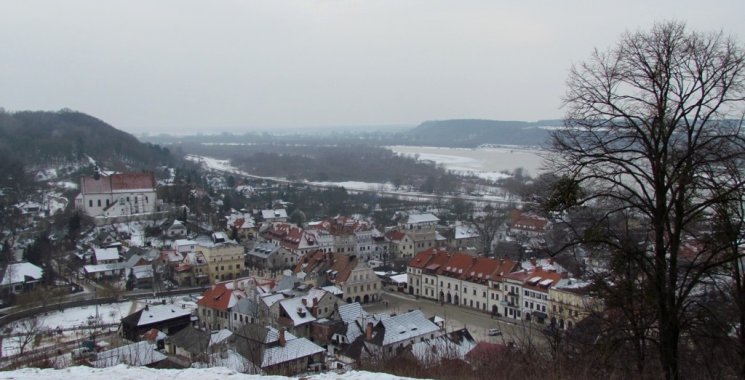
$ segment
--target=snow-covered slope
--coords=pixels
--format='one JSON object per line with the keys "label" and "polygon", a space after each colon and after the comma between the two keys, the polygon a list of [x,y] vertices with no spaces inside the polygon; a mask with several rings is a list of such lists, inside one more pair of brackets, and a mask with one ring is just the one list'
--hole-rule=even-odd
{"label": "snow-covered slope", "polygon": [[[98,380],[177,380],[219,380],[229,378],[233,380],[284,380],[290,378],[281,376],[265,376],[240,374],[225,368],[190,369],[178,370],[153,369],[140,367],[130,367],[122,365],[102,369],[85,367],[72,367],[60,370],[44,369],[24,369],[12,371],[0,371],[0,379],[27,380],[53,379]],[[339,375],[333,372],[308,377],[309,380],[388,380],[409,379],[386,374],[354,371]]]}

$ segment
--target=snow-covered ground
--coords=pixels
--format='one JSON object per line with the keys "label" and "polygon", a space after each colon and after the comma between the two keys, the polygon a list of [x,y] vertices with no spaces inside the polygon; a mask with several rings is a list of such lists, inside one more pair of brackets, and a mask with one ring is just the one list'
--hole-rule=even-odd
{"label": "snow-covered ground", "polygon": [[[197,306],[193,298],[189,296],[177,296],[116,303],[93,306],[85,306],[65,309],[37,316],[36,332],[41,333],[58,329],[65,330],[55,339],[60,341],[73,340],[86,335],[78,330],[69,330],[97,325],[117,324],[124,317],[144,307],[146,303],[153,304],[171,304],[195,313]],[[2,356],[9,356],[18,354],[20,349],[20,341],[18,337],[2,339]],[[29,319],[16,322],[10,326],[11,330],[3,333],[17,334],[24,332],[25,326],[29,326]]]}
{"label": "snow-covered ground", "polygon": [[[400,199],[404,199],[412,201],[418,201],[427,200],[431,194],[409,191],[396,190],[392,184],[388,183],[374,183],[354,181],[334,182],[316,182],[306,181],[307,184],[322,186],[338,186],[343,187],[349,190],[370,191],[383,191],[396,194]],[[282,182],[291,182],[286,179],[273,177],[264,177],[258,176],[239,170],[230,164],[229,160],[221,160],[205,156],[187,155],[186,159],[202,164],[202,166],[208,169],[232,173],[247,177],[259,178]],[[519,202],[519,200],[507,194],[485,194],[482,199],[488,201],[500,201]],[[504,173],[494,172],[468,172],[467,174],[471,174],[494,180],[508,175]],[[464,159],[460,162],[466,162]]]}
{"label": "snow-covered ground", "polygon": [[[219,367],[202,369],[186,369],[182,370],[168,369],[153,369],[141,367],[130,367],[123,364],[118,366],[100,369],[87,367],[72,367],[59,370],[30,368],[12,371],[0,372],[0,379],[28,380],[51,379],[102,380],[118,379],[123,380],[148,380],[152,379],[173,380],[220,380],[228,378],[235,380],[283,380],[292,378],[281,376],[266,376],[241,374],[228,369]],[[304,377],[310,380],[386,380],[409,379],[382,373],[354,371],[343,374],[339,374],[332,372]]]}
{"label": "snow-covered ground", "polygon": [[471,149],[460,148],[425,147],[413,146],[388,146],[394,153],[442,164],[447,169],[456,173],[468,175],[474,175],[481,178],[492,180],[508,177],[507,172],[511,172],[520,167],[524,168],[528,173],[534,176],[538,175],[543,164],[543,151],[518,147],[496,147]]}

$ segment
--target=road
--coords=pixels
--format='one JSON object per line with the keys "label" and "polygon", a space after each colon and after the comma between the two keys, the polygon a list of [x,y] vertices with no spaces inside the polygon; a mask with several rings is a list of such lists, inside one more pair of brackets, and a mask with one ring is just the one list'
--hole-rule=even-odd
{"label": "road", "polygon": [[[546,340],[542,332],[544,326],[533,324],[529,322],[493,317],[489,314],[450,304],[443,305],[434,301],[421,298],[417,299],[413,296],[397,292],[383,292],[382,297],[383,301],[363,306],[368,312],[383,312],[401,314],[413,309],[421,309],[427,317],[436,315],[445,319],[446,330],[451,331],[466,327],[476,340],[494,343],[507,344],[511,342],[524,347],[531,343],[537,346],[542,347],[546,345]],[[487,331],[491,328],[496,328],[502,332],[502,336],[488,336]]]}

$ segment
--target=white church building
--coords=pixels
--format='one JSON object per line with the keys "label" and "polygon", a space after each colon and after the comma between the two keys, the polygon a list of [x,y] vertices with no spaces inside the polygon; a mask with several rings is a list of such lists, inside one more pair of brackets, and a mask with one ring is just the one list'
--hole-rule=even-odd
{"label": "white church building", "polygon": [[114,174],[107,176],[82,176],[81,181],[81,192],[75,199],[76,208],[83,210],[86,214],[92,217],[100,217],[113,218],[123,216],[152,213],[157,211],[157,203],[156,182],[152,171],[143,173],[130,173]]}

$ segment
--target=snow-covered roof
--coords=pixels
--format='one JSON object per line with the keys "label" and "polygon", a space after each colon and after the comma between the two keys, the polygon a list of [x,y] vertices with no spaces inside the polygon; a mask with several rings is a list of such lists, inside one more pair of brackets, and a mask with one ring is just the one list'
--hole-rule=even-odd
{"label": "snow-covered roof", "polygon": [[401,274],[399,274],[391,276],[390,277],[391,281],[397,284],[406,283],[408,283],[408,275],[405,273]]}
{"label": "snow-covered roof", "polygon": [[454,230],[454,237],[457,241],[457,239],[464,239],[475,238],[480,236],[478,232],[475,228],[471,226],[457,225]]}
{"label": "snow-covered roof", "polygon": [[94,248],[94,253],[95,257],[98,262],[112,260],[119,260],[119,251],[115,248]]}
{"label": "snow-covered roof", "polygon": [[219,344],[226,341],[232,334],[231,330],[223,329],[218,331],[211,334],[210,339],[209,345],[210,347],[216,344]]}
{"label": "snow-covered roof", "polygon": [[467,330],[459,330],[446,335],[439,336],[432,339],[428,338],[413,344],[411,350],[420,363],[427,365],[437,364],[443,359],[456,359],[463,360],[468,352],[470,352],[476,345],[476,343]]}
{"label": "snow-covered roof", "polygon": [[562,279],[552,288],[557,289],[580,289],[585,288],[590,286],[591,284],[590,282],[573,278],[565,278],[567,279]]}
{"label": "snow-covered roof", "polygon": [[335,296],[343,295],[343,290],[340,288],[334,285],[329,285],[331,286],[325,286],[320,289],[322,289],[334,295]]}
{"label": "snow-covered roof", "polygon": [[382,345],[385,346],[438,331],[440,328],[427,318],[421,310],[413,310],[413,311],[382,320],[381,322],[385,328],[385,336],[384,334]]}
{"label": "snow-covered roof", "polygon": [[288,217],[287,213],[285,209],[277,209],[273,210],[261,210],[262,216],[265,220],[269,219],[282,218],[286,218]]}
{"label": "snow-covered roof", "polygon": [[435,223],[439,222],[439,218],[430,213],[422,213],[420,214],[409,214],[406,223],[408,224],[431,223]]}
{"label": "snow-covered roof", "polygon": [[272,294],[261,298],[262,301],[264,302],[266,306],[270,307],[277,302],[278,302],[285,299],[284,295],[277,293],[276,294]]}
{"label": "snow-covered roof", "polygon": [[92,365],[97,368],[102,368],[114,366],[121,364],[126,364],[132,366],[145,366],[166,359],[167,356],[155,350],[156,346],[146,341],[142,341],[136,343],[101,352],[97,354],[97,359]]}
{"label": "snow-covered roof", "polygon": [[[138,379],[147,380],[151,379],[168,380],[210,380],[217,379],[250,380],[265,380],[266,376],[255,374],[247,374],[234,367],[226,365],[224,361],[213,361],[214,367],[208,368],[162,369],[156,369],[145,367],[132,367],[122,364],[108,368],[104,371],[84,366],[76,366],[63,369],[55,369],[25,368],[12,371],[2,371],[3,376],[20,380],[43,380],[59,378],[65,378],[85,380]],[[352,371],[344,374],[338,374],[334,372],[323,373],[305,377],[310,380],[405,380],[406,378],[388,374],[375,372]],[[212,358],[220,357],[219,353]],[[231,356],[230,350],[227,357]]]}
{"label": "snow-covered roof", "polygon": [[17,263],[9,264],[1,281],[0,285],[4,286],[23,283],[26,282],[26,277],[36,281],[41,280],[43,273],[43,269],[29,262]]}
{"label": "snow-covered roof", "polygon": [[120,270],[125,268],[126,263],[122,262],[118,262],[116,263],[112,263],[92,265],[85,265],[83,270],[87,273],[95,273],[111,271]]}
{"label": "snow-covered roof", "polygon": [[285,346],[276,346],[265,349],[261,367],[264,368],[290,361],[309,356],[323,352],[324,349],[305,338],[296,338],[298,339],[287,340]]}
{"label": "snow-covered roof", "polygon": [[143,310],[139,320],[136,326],[143,326],[184,316],[191,314],[191,310],[177,307],[173,305],[148,305],[147,310]]}
{"label": "snow-covered roof", "polygon": [[131,271],[137,279],[144,279],[153,278],[153,268],[150,266],[145,265],[143,266],[136,266],[132,268],[131,267]]}
{"label": "snow-covered roof", "polygon": [[359,302],[355,302],[353,303],[346,304],[338,306],[338,312],[339,316],[344,323],[349,323],[361,317],[365,317],[369,315],[369,313],[363,309]]}
{"label": "snow-covered roof", "polygon": [[306,306],[302,301],[304,299],[301,297],[297,297],[295,298],[291,298],[280,301],[280,305],[285,311],[287,315],[293,322],[294,326],[297,326],[317,320],[310,312]]}

